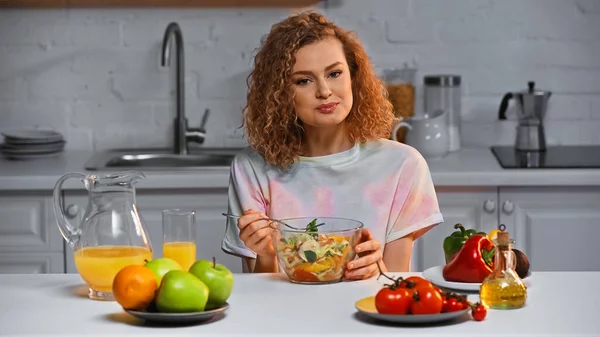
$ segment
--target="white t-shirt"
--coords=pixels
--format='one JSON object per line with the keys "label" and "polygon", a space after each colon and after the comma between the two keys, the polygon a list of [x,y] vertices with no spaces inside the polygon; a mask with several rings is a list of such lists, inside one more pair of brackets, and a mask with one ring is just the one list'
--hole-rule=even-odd
{"label": "white t-shirt", "polygon": [[[420,229],[443,222],[433,184],[427,163],[417,150],[405,144],[385,139],[357,145],[349,150],[334,154],[317,157],[301,157],[291,170],[284,173],[266,164],[261,156],[249,147],[237,154],[231,165],[229,191],[229,213],[241,215],[246,209],[254,209],[276,219],[299,217],[341,217],[359,220],[382,245],[403,237]],[[227,218],[226,232],[222,242],[222,251],[235,255],[256,258],[256,253],[246,247],[239,237],[237,219]]]}

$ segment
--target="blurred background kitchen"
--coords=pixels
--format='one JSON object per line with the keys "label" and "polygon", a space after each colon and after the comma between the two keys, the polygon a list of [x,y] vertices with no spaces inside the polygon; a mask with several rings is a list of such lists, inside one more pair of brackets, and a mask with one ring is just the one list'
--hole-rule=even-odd
{"label": "blurred background kitchen", "polygon": [[[245,82],[254,49],[273,23],[289,14],[290,9],[139,9],[24,9],[0,11],[0,112],[2,127],[50,126],[62,132],[67,140],[66,149],[100,150],[124,145],[141,146],[171,144],[174,95],[172,68],[161,68],[159,55],[164,31],[169,21],[180,23],[185,43],[186,112],[191,125],[198,125],[205,108],[211,109],[205,145],[224,146],[244,144],[240,132],[240,111],[245,99]],[[545,123],[548,144],[600,144],[600,2],[592,0],[407,0],[333,0],[314,6],[340,25],[356,31],[378,69],[416,67],[415,83],[417,87],[416,114],[422,110],[422,77],[428,74],[448,73],[462,76],[461,137],[464,145],[511,144],[514,140],[515,120],[498,121],[498,110],[501,98],[507,92],[527,89],[527,81],[535,81],[538,88],[552,91]]]}
{"label": "blurred background kitchen", "polygon": [[[533,270],[600,270],[600,261],[585,253],[600,234],[600,26],[600,0],[331,0],[319,1],[308,7],[319,11],[338,24],[357,33],[382,78],[388,83],[399,116],[434,116],[433,110],[444,109],[443,123],[449,148],[440,150],[414,140],[423,152],[432,151],[430,164],[446,222],[416,246],[413,268],[419,271],[442,262],[441,242],[457,222],[489,231],[504,222],[531,260]],[[64,245],[51,211],[52,189],[59,176],[70,170],[84,172],[94,154],[117,148],[174,148],[177,100],[174,53],[169,67],[160,66],[166,25],[176,21],[182,32],[185,56],[183,104],[190,128],[200,128],[201,144],[190,141],[189,148],[238,148],[246,145],[241,128],[241,113],[253,52],[271,25],[298,9],[293,4],[286,8],[243,9],[237,8],[52,8],[0,9],[0,128],[4,133],[3,158],[0,162],[0,226],[13,236],[0,236],[0,272],[73,272],[70,248]],[[237,272],[240,260],[220,253],[220,242],[225,220],[219,213],[226,211],[227,164],[220,171],[186,170],[187,174],[168,175],[178,164],[169,167],[149,172],[150,181],[139,194],[140,207],[150,226],[156,249],[160,249],[160,209],[171,207],[199,208],[199,222],[209,219],[213,224],[198,228],[199,255],[216,256]],[[46,157],[57,151],[65,156],[37,159],[26,147],[36,142],[21,130],[33,128],[51,128],[59,134],[40,137]],[[75,185],[64,194],[66,211],[74,219],[82,214],[88,199],[81,186]],[[568,253],[554,249],[557,239],[570,248]],[[528,150],[521,158],[513,153],[518,144]],[[567,230],[578,238],[563,237],[566,225],[579,227]],[[406,142],[406,129],[395,134]],[[539,155],[548,146],[547,158]],[[491,146],[505,146],[492,153]],[[25,231],[22,222],[31,223]]]}

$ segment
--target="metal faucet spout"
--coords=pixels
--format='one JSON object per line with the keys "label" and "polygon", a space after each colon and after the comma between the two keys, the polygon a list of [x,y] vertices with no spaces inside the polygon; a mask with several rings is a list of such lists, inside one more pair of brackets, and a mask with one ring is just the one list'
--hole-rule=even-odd
{"label": "metal faucet spout", "polygon": [[185,118],[185,76],[184,71],[185,67],[183,39],[180,27],[177,23],[173,22],[168,25],[164,34],[162,46],[162,58],[161,63],[163,67],[171,65],[171,51],[172,41],[174,41],[177,54],[176,67],[176,82],[177,104],[177,118],[181,119]]}
{"label": "metal faucet spout", "polygon": [[163,67],[171,65],[172,45],[175,44],[177,56],[176,61],[176,117],[174,123],[174,153],[179,154],[188,154],[188,141],[193,141],[202,144],[205,138],[205,132],[204,125],[208,116],[208,109],[203,117],[203,123],[199,129],[188,129],[188,123],[185,112],[185,72],[184,45],[182,31],[179,25],[175,21],[168,24],[164,33],[162,45],[161,64]]}

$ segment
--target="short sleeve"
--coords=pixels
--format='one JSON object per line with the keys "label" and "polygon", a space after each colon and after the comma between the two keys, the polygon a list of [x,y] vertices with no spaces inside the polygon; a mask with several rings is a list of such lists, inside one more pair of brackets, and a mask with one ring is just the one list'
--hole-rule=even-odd
{"label": "short sleeve", "polygon": [[[239,215],[243,214],[243,210],[252,209],[265,213],[266,205],[260,185],[257,173],[253,166],[248,154],[243,152],[235,156],[230,168],[230,175],[228,191],[228,213]],[[226,217],[226,230],[221,247],[224,252],[234,255],[245,257],[256,258],[256,253],[245,246],[239,236],[239,229],[237,225],[237,218]]]}
{"label": "short sleeve", "polygon": [[392,207],[390,222],[394,221],[387,230],[386,243],[406,236],[414,232],[427,227],[444,222],[441,214],[435,189],[427,163],[418,151],[413,150],[411,155],[403,166],[397,186]]}

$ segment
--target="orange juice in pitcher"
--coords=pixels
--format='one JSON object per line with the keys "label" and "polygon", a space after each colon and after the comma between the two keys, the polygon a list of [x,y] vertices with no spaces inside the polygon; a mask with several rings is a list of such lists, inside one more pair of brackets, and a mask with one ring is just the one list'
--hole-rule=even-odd
{"label": "orange juice in pitcher", "polygon": [[195,242],[165,242],[163,245],[163,256],[174,260],[179,263],[184,270],[188,270],[195,261],[196,263],[196,246]]}
{"label": "orange juice in pitcher", "polygon": [[74,252],[74,259],[76,267],[80,275],[93,291],[104,293],[111,293],[113,280],[115,276],[123,267],[134,264],[143,265],[152,259],[152,253],[147,247],[121,246],[99,246],[95,247],[85,247]]}
{"label": "orange juice in pitcher", "polygon": [[[136,203],[135,183],[144,177],[143,173],[132,171],[126,171],[99,175],[95,174],[86,175],[81,173],[68,173],[59,178],[53,190],[54,210],[60,232],[73,252],[75,265],[82,279],[87,283],[89,290],[89,298],[96,300],[102,300],[113,301],[112,284],[115,276],[123,267],[133,264],[143,265],[153,257],[153,252],[146,226]],[[68,178],[76,178],[81,181],[88,191],[88,205],[83,214],[65,214],[65,207],[62,192],[62,185]]]}

